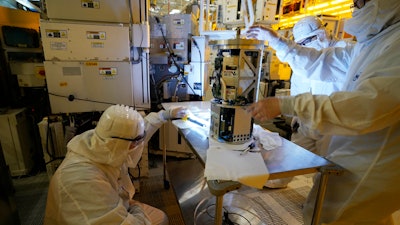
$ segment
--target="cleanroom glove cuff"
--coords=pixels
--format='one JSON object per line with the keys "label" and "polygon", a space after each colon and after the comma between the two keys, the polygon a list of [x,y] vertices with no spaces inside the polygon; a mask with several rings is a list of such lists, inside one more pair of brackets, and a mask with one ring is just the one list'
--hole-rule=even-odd
{"label": "cleanroom glove cuff", "polygon": [[275,98],[278,98],[281,112],[282,115],[289,116],[297,116],[294,110],[295,100],[295,96],[278,96]]}
{"label": "cleanroom glove cuff", "polygon": [[160,111],[160,115],[163,120],[167,120],[171,119],[182,118],[187,114],[187,111],[185,107],[177,106],[179,107],[172,107],[167,110],[164,110]]}
{"label": "cleanroom glove cuff", "polygon": [[144,211],[140,206],[141,205],[134,204],[132,205],[130,205],[128,211],[135,219],[135,222],[140,222],[140,224],[147,225],[151,225],[151,222],[147,215],[146,215]]}

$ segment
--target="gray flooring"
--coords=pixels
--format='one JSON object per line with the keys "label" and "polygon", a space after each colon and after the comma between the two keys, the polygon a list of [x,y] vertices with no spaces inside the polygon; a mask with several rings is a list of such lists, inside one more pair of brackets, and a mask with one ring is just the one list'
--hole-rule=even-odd
{"label": "gray flooring", "polygon": [[33,176],[17,178],[13,178],[13,182],[15,190],[15,199],[19,216],[20,218],[21,225],[42,225],[43,221],[44,213],[46,202],[49,180],[48,176],[46,172],[42,172]]}

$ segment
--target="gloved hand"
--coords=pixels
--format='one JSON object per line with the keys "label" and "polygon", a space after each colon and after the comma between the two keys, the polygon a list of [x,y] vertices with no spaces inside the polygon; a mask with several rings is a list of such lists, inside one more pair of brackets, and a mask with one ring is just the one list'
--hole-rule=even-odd
{"label": "gloved hand", "polygon": [[246,33],[246,37],[252,39],[256,39],[261,40],[268,41],[268,44],[273,48],[278,44],[280,36],[279,37],[278,33],[271,28],[265,26],[259,25],[254,25],[256,26],[251,26]]}
{"label": "gloved hand", "polygon": [[162,113],[162,115],[165,121],[166,120],[179,118],[183,118],[187,113],[187,109],[184,107],[179,106],[177,107],[171,107],[167,110]]}
{"label": "gloved hand", "polygon": [[281,114],[281,112],[279,98],[275,97],[267,97],[257,102],[253,103],[249,106],[248,106],[246,110],[250,113],[252,117],[258,120],[263,121],[274,118]]}
{"label": "gloved hand", "polygon": [[152,225],[151,220],[147,214],[146,214],[144,209],[143,207],[143,203],[134,200],[130,200],[129,203],[128,212],[133,215],[134,219],[135,218],[134,222],[135,222],[146,225]]}

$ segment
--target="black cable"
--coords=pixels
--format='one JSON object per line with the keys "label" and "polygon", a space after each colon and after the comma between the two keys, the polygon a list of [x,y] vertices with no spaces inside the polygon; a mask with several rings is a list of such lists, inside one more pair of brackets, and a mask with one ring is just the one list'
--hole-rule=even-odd
{"label": "black cable", "polygon": [[241,218],[242,218],[247,221],[248,224],[251,225],[251,224],[250,220],[246,218],[246,217],[242,215],[237,213],[234,213],[226,211],[224,213],[224,222],[229,225],[233,225],[235,224],[242,225],[244,224],[240,224],[232,221],[229,217],[229,215],[235,215]]}
{"label": "black cable", "polygon": [[[182,75],[182,77],[185,82],[189,87],[192,91],[194,95],[195,93],[195,92],[191,86],[182,74],[184,69],[176,62],[175,58],[175,54],[172,49],[171,49],[166,37],[162,28],[159,18],[155,16],[156,17],[154,17],[157,23],[161,33],[164,41],[167,47],[167,49],[170,55],[174,65],[179,69],[179,75]],[[200,52],[199,46],[198,48],[197,43],[195,43],[195,44],[199,50]],[[201,53],[200,54],[201,56]]]}
{"label": "black cable", "polygon": [[192,91],[195,96],[196,94],[194,90],[188,82],[185,77],[186,76],[182,76],[182,78]]}
{"label": "black cable", "polygon": [[154,74],[152,73],[150,73],[150,81],[153,87],[155,87],[154,93],[155,93],[156,100],[157,104],[161,101],[160,100],[157,90],[157,86],[155,81]]}
{"label": "black cable", "polygon": [[215,206],[215,204],[211,204],[207,206],[206,211],[207,215],[211,218],[216,218],[211,214],[210,213],[208,210],[211,206]]}
{"label": "black cable", "polygon": [[161,98],[160,100],[159,92],[162,87],[162,85],[165,81],[170,80],[170,79],[179,77],[180,74],[178,73],[170,75],[165,75],[167,76],[160,75],[163,77],[157,82],[155,81],[154,74],[152,73],[150,74],[152,83],[154,87],[154,92],[156,96],[155,95],[157,103],[157,104],[161,103]]}
{"label": "black cable", "polygon": [[158,17],[155,17],[155,19],[158,25],[162,35],[164,41],[167,47],[167,49],[169,53],[170,54],[174,65],[179,69],[180,73],[183,73],[183,69],[176,61],[174,57],[175,57],[175,54],[172,49],[171,49],[169,44],[163,31],[160,21]]}
{"label": "black cable", "polygon": [[[191,38],[193,43],[198,50],[199,54],[200,62],[199,60],[200,66],[200,78],[204,77],[203,76],[202,65],[203,61],[201,51],[196,40],[192,38]],[[201,90],[201,96],[203,96],[203,91],[204,79],[201,79],[201,82],[202,86],[200,90]],[[191,86],[188,83],[189,87]],[[192,90],[194,93],[193,89]]]}
{"label": "black cable", "polygon": [[142,157],[141,157],[137,164],[137,166],[136,166],[138,170],[138,175],[136,178],[130,171],[128,167],[128,173],[132,182],[134,181],[132,180],[138,179],[140,178],[141,172],[140,163],[142,159]]}
{"label": "black cable", "polygon": [[[238,214],[239,213],[235,213],[229,212],[224,206],[223,208],[224,212],[223,213],[223,224],[230,225],[232,225],[239,224],[234,222],[229,218],[229,215],[235,215],[240,217],[247,221],[249,225],[251,225],[251,224],[250,220],[249,220],[242,215]],[[207,206],[206,210],[206,214],[211,218],[215,218],[215,216],[210,213],[209,210],[213,205],[215,209],[216,204],[211,204]]]}
{"label": "black cable", "polygon": [[[120,103],[109,102],[105,102],[93,100],[77,98],[76,97],[72,95],[66,96],[53,93],[48,92],[50,93],[47,94],[51,95],[68,99],[70,101],[78,100],[83,101],[95,103],[107,104],[112,105],[118,104]],[[139,108],[135,106],[127,105],[128,106],[133,107],[135,110],[140,109],[145,110],[148,108],[141,107]]]}

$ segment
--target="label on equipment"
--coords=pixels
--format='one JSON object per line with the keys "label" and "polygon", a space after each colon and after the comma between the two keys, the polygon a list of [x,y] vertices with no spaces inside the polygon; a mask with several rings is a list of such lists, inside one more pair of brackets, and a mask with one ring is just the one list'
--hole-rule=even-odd
{"label": "label on equipment", "polygon": [[104,40],[106,39],[106,32],[98,31],[87,31],[86,33],[87,39],[91,39]]}
{"label": "label on equipment", "polygon": [[47,39],[48,38],[67,38],[67,30],[53,30],[47,29],[45,31]]}
{"label": "label on equipment", "polygon": [[82,8],[86,8],[99,9],[100,7],[100,2],[97,0],[82,0],[81,3]]}
{"label": "label on equipment", "polygon": [[53,50],[66,50],[67,48],[67,43],[65,42],[50,42],[50,48]]}
{"label": "label on equipment", "polygon": [[115,77],[117,74],[117,68],[113,67],[106,67],[108,68],[102,67],[104,68],[99,68],[99,75],[105,76],[103,77],[106,78],[106,79]]}
{"label": "label on equipment", "polygon": [[91,47],[94,48],[104,48],[104,42],[91,42]]}

